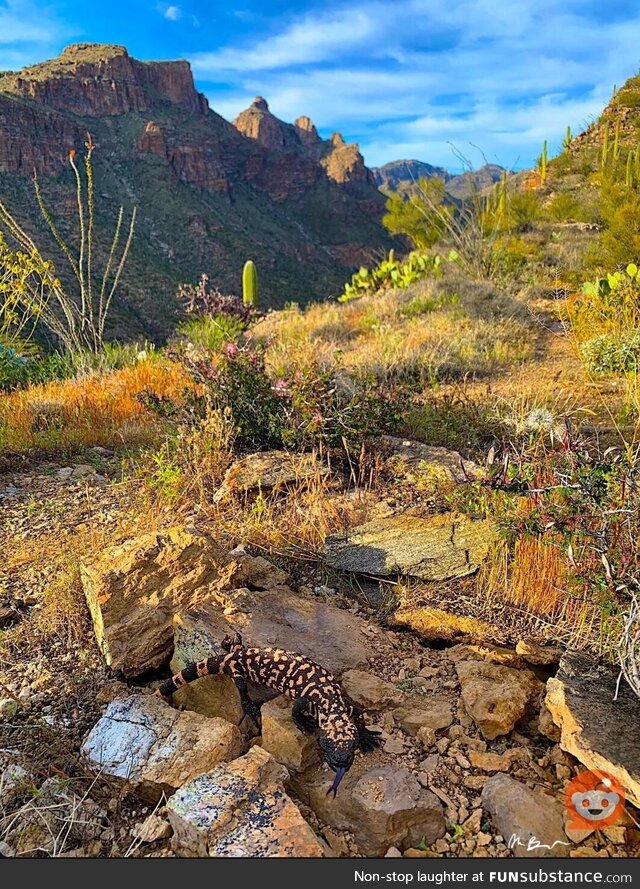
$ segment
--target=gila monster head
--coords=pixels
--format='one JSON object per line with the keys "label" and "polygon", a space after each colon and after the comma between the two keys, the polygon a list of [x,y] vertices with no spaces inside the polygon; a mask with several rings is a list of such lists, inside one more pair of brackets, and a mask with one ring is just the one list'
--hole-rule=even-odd
{"label": "gila monster head", "polygon": [[330,714],[321,721],[318,733],[318,741],[323,759],[335,773],[334,781],[327,793],[333,793],[334,799],[339,786],[346,773],[352,766],[359,743],[359,735],[356,727],[349,717],[343,713]]}

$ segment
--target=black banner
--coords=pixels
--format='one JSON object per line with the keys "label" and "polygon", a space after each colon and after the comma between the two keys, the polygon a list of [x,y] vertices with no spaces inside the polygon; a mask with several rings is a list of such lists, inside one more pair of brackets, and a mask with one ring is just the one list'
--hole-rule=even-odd
{"label": "black banner", "polygon": [[250,887],[254,889],[344,889],[395,884],[412,887],[449,885],[499,887],[509,884],[553,886],[569,884],[621,886],[640,889],[640,859],[552,859],[548,858],[472,859],[326,859],[322,860],[145,858],[141,859],[5,859],[0,862],[1,886],[17,886],[25,880],[64,881],[65,889],[76,881],[86,889],[87,879],[92,881],[91,889],[99,889],[102,882],[125,879],[144,879],[145,885],[158,889],[166,885],[170,889],[176,889],[176,885],[193,885],[201,879],[207,887]]}

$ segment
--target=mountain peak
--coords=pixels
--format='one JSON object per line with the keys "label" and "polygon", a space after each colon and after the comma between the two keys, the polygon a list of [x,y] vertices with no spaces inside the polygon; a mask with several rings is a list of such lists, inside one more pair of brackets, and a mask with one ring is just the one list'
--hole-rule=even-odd
{"label": "mountain peak", "polygon": [[146,112],[159,103],[167,102],[181,106],[191,112],[203,113],[209,108],[206,99],[196,91],[189,63],[183,60],[141,62],[131,57],[124,46],[93,43],[76,43],[66,47],[59,56],[49,61],[28,67],[0,79],[0,91],[37,102],[61,112],[68,112],[83,117],[104,117],[136,112]]}
{"label": "mountain peak", "polygon": [[251,104],[250,108],[264,112],[269,112],[269,107],[267,102],[264,98],[260,96],[256,96]]}

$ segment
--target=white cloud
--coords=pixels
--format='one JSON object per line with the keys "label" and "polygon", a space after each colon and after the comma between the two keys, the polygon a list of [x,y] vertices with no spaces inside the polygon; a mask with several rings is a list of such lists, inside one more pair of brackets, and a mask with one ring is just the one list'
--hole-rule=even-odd
{"label": "white cloud", "polygon": [[590,0],[409,0],[361,0],[350,5],[276,22],[272,36],[238,41],[209,53],[194,54],[191,58],[197,77],[226,84],[222,102],[209,90],[212,107],[232,119],[256,94],[265,95],[274,113],[288,120],[307,113],[323,131],[342,129],[345,138],[359,140],[367,161],[374,165],[402,156],[414,156],[433,163],[453,163],[449,140],[463,148],[473,142],[480,145],[491,159],[499,157],[504,164],[532,164],[544,138],[558,145],[568,124],[576,133],[598,113],[610,97],[612,85],[636,73],[640,56],[640,13],[629,4],[626,17],[621,6],[610,9]]}
{"label": "white cloud", "polygon": [[350,48],[383,37],[383,22],[376,15],[376,10],[384,12],[385,6],[381,3],[378,7],[354,8],[318,16],[308,15],[294,21],[273,37],[259,41],[252,47],[224,48],[218,51],[191,55],[191,61],[197,74],[204,76],[223,71],[262,71],[320,62],[337,57]]}
{"label": "white cloud", "polygon": [[172,21],[176,21],[180,20],[182,16],[182,12],[179,6],[174,5],[170,5],[163,9],[163,15],[167,20]]}

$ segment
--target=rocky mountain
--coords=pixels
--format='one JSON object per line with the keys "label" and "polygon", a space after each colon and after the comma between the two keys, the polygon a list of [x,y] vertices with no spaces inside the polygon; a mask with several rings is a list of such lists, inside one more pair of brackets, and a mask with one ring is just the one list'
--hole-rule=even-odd
{"label": "rocky mountain", "polygon": [[74,147],[80,155],[89,132],[97,147],[94,156],[98,200],[97,253],[106,251],[119,206],[138,207],[138,222],[130,259],[118,294],[112,334],[163,337],[172,330],[180,312],[174,296],[178,283],[197,279],[203,271],[225,292],[238,292],[242,263],[251,256],[259,267],[263,305],[281,306],[288,301],[304,302],[334,294],[354,268],[391,244],[380,222],[385,202],[356,145],[347,145],[339,134],[322,141],[310,119],[302,116],[291,126],[272,115],[261,97],[232,124],[216,113],[197,90],[187,61],[145,62],[133,59],[122,45],[78,44],[66,48],[58,58],[15,72],[0,72],[0,197],[27,227],[34,231],[47,254],[60,258],[39,219],[31,179],[37,172],[45,200],[67,235],[74,231],[74,183],[67,152]]}
{"label": "rocky mountain", "polygon": [[476,170],[467,172],[451,177],[446,184],[446,189],[448,193],[454,197],[461,199],[473,194],[481,192],[490,187],[500,180],[502,176],[505,172],[510,173],[505,168],[499,165],[487,163]]}
{"label": "rocky mountain", "polygon": [[413,192],[419,179],[440,178],[445,182],[447,194],[454,198],[460,199],[489,187],[500,179],[506,169],[496,164],[486,164],[476,170],[454,175],[445,169],[417,160],[399,160],[388,163],[381,167],[371,169],[376,181],[383,192],[398,192],[409,196]]}
{"label": "rocky mountain", "polygon": [[439,178],[446,182],[451,179],[452,175],[445,168],[439,167],[417,160],[396,160],[388,163],[378,168],[373,168],[372,172],[378,185],[384,191],[405,191],[421,178]]}

